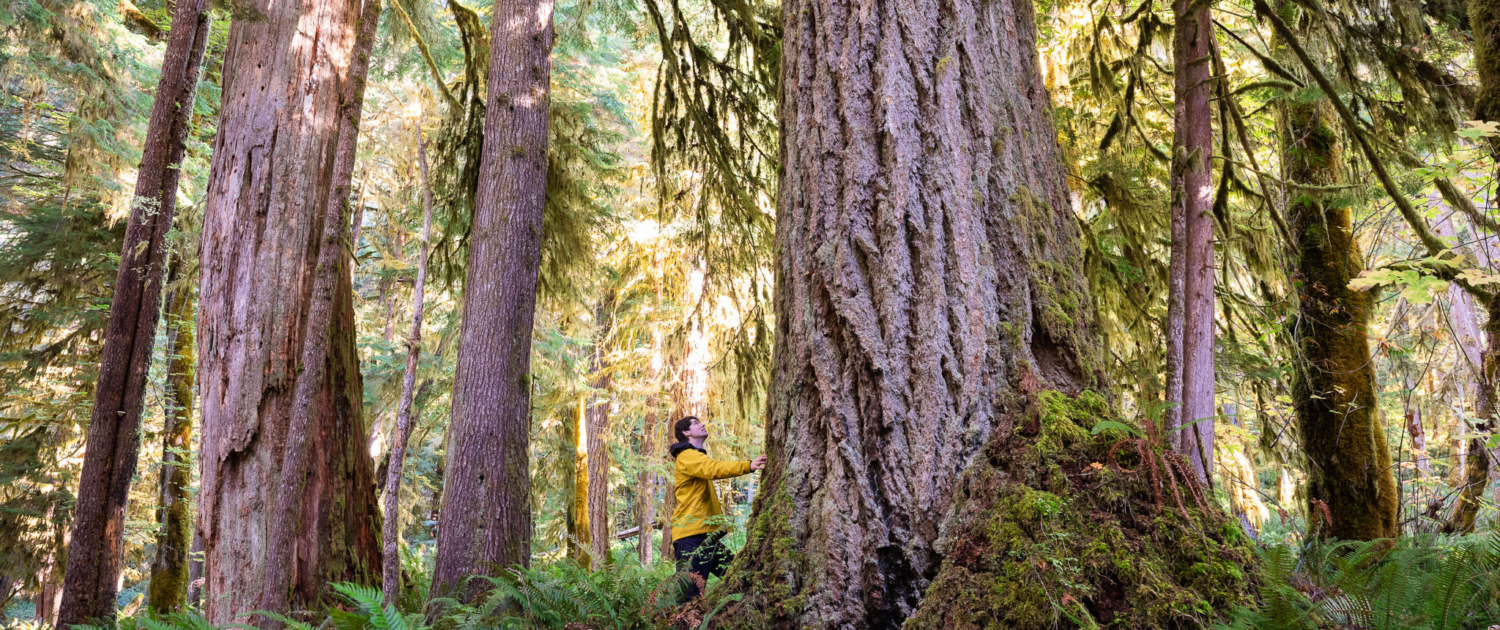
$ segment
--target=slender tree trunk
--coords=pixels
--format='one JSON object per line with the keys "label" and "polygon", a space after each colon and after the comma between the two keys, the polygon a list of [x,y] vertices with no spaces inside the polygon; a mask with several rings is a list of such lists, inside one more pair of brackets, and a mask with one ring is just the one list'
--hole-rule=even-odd
{"label": "slender tree trunk", "polygon": [[954,500],[954,482],[995,431],[1009,433],[1024,413],[1028,392],[1044,389],[1075,392],[1103,380],[1079,238],[1037,58],[1031,2],[1007,0],[862,5],[840,0],[786,0],[782,5],[785,28],[781,88],[781,185],[777,221],[776,345],[765,437],[769,459],[755,502],[751,536],[728,587],[749,592],[736,611],[767,615],[765,626],[894,629],[922,606],[952,604],[923,599],[923,591],[943,559],[935,544]]}
{"label": "slender tree trunk", "polygon": [[[1487,0],[1470,0],[1468,10],[1473,36],[1475,64],[1479,78],[1473,113],[1475,119],[1485,121],[1500,121],[1500,4]],[[1468,454],[1463,464],[1464,475],[1458,501],[1443,528],[1444,532],[1472,532],[1486,485],[1488,485],[1493,456],[1483,438],[1471,439],[1467,447]],[[1477,377],[1476,414],[1483,422],[1476,431],[1490,431],[1496,426],[1497,364],[1500,360],[1500,302],[1498,298],[1485,307],[1489,313],[1485,327],[1486,349],[1480,363],[1480,372]],[[1485,235],[1480,238],[1483,257],[1493,262],[1487,242],[1496,235]],[[1491,138],[1491,157],[1500,165],[1500,140]]]}
{"label": "slender tree trunk", "polygon": [[608,500],[609,468],[610,463],[607,443],[609,428],[609,396],[600,394],[609,392],[611,384],[604,347],[610,331],[611,301],[607,299],[596,311],[596,321],[601,328],[591,353],[592,389],[586,415],[588,425],[587,438],[587,503],[590,539],[591,543],[590,569],[597,571],[610,561],[609,550],[610,541]]}
{"label": "slender tree trunk", "polygon": [[490,575],[516,565],[529,566],[531,526],[527,453],[530,426],[529,365],[546,184],[549,117],[550,53],[553,41],[553,0],[500,0],[493,7],[485,132],[480,167],[481,174],[471,239],[457,364],[449,456],[432,588],[433,596],[454,594],[470,574]]}
{"label": "slender tree trunk", "polygon": [[130,484],[135,474],[140,438],[140,419],[158,318],[167,254],[167,234],[173,222],[180,170],[200,70],[208,36],[208,14],[202,0],[177,2],[146,138],[111,304],[72,526],[58,626],[113,617],[116,592],[123,561],[124,520]]}
{"label": "slender tree trunk", "polygon": [[202,559],[203,549],[202,539],[199,531],[194,531],[189,559],[187,602],[192,606],[201,608],[204,579],[203,575],[204,563]]}
{"label": "slender tree trunk", "polygon": [[[148,597],[149,606],[159,613],[175,612],[183,606],[188,589],[189,576],[188,551],[193,541],[189,498],[192,424],[195,360],[194,333],[194,299],[192,287],[183,286],[172,290],[167,299],[168,357],[166,426],[163,437],[163,458],[161,470],[159,521],[162,526],[156,544],[156,553],[152,563]],[[178,284],[180,271],[184,263],[180,256],[174,263],[168,278],[168,286]]]}
{"label": "slender tree trunk", "polygon": [[[1299,319],[1294,328],[1299,348],[1292,393],[1308,467],[1309,528],[1320,536],[1341,539],[1366,540],[1396,536],[1398,500],[1386,438],[1378,416],[1374,369],[1369,348],[1367,327],[1372,307],[1370,293],[1350,289],[1347,284],[1365,268],[1351,224],[1351,210],[1346,204],[1330,204],[1313,188],[1291,188],[1288,215],[1297,248]],[[1278,120],[1285,180],[1312,187],[1339,186],[1344,180],[1341,147],[1332,107],[1326,98],[1307,102],[1284,102]]]}
{"label": "slender tree trunk", "polygon": [[[653,561],[653,534],[656,522],[654,494],[658,478],[651,463],[659,458],[658,447],[659,402],[656,393],[660,378],[659,360],[662,348],[660,331],[652,331],[652,360],[646,379],[654,391],[646,400],[646,411],[643,421],[641,445],[641,459],[643,466],[638,478],[637,497],[638,537],[637,553],[640,566],[649,566]],[[658,292],[657,304],[662,300]]]}
{"label": "slender tree trunk", "polygon": [[1211,213],[1213,197],[1211,162],[1213,146],[1210,100],[1212,88],[1211,66],[1213,33],[1208,4],[1191,0],[1174,0],[1174,92],[1176,99],[1174,118],[1173,191],[1174,214],[1179,204],[1184,218],[1185,263],[1183,284],[1182,403],[1181,421],[1185,426],[1180,435],[1179,451],[1188,457],[1201,481],[1211,481],[1214,449],[1215,319],[1213,220]]}
{"label": "slender tree trunk", "polygon": [[573,456],[573,476],[564,488],[570,499],[567,515],[567,524],[569,539],[568,558],[583,568],[589,568],[592,564],[591,557],[592,543],[588,504],[588,487],[587,434],[589,429],[585,399],[581,398],[576,413],[569,423],[570,431],[565,432],[566,445]]}
{"label": "slender tree trunk", "polygon": [[363,79],[377,6],[367,5],[362,29],[359,0],[304,0],[287,4],[255,0],[250,7],[264,18],[234,21],[227,42],[222,112],[206,201],[200,307],[202,428],[199,527],[206,551],[206,615],[213,624],[231,623],[239,614],[260,608],[282,611],[316,606],[328,582],[378,583],[380,561],[379,512],[361,412],[362,390],[355,347],[352,293],[343,240]]}
{"label": "slender tree trunk", "polygon": [[1162,420],[1165,442],[1175,452],[1183,453],[1182,405],[1184,322],[1184,287],[1186,267],[1186,221],[1184,204],[1178,202],[1176,183],[1178,178],[1174,176],[1174,201],[1170,208],[1170,258],[1168,268],[1168,306],[1164,331],[1166,346],[1164,408]]}
{"label": "slender tree trunk", "polygon": [[411,431],[411,419],[416,373],[421,352],[421,344],[425,286],[430,250],[431,219],[434,202],[429,180],[425,141],[419,137],[418,154],[424,196],[422,240],[413,292],[412,323],[407,344],[408,350],[387,477],[385,494],[383,591],[386,602],[395,602],[400,592],[400,560],[398,546],[400,527],[400,490],[406,449]]}

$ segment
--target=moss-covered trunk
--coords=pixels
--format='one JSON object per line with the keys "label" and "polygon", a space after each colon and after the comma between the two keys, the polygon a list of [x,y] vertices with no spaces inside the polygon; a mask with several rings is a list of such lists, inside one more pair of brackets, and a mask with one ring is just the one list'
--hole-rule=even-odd
{"label": "moss-covered trunk", "polygon": [[1278,118],[1284,176],[1293,186],[1289,191],[1288,218],[1296,244],[1299,320],[1293,328],[1298,346],[1292,392],[1304,450],[1308,458],[1308,517],[1311,530],[1330,538],[1367,540],[1398,535],[1397,512],[1398,503],[1389,450],[1379,416],[1374,386],[1375,376],[1368,341],[1367,325],[1373,304],[1370,293],[1349,289],[1349,282],[1364,269],[1362,255],[1354,238],[1349,201],[1327,190],[1344,182],[1341,148],[1333,107],[1326,98],[1282,100]]}
{"label": "moss-covered trunk", "polygon": [[[1091,389],[1101,388],[1100,352],[1074,215],[1038,64],[1031,2],[1012,0],[867,5],[838,0],[786,0],[781,102],[782,176],[777,222],[777,337],[766,436],[769,457],[746,546],[715,596],[738,591],[746,596],[714,617],[718,626],[752,628],[1048,627],[1087,624],[1082,614],[1114,622],[1114,601],[1130,601],[1135,628],[1192,614],[1207,619],[1243,591],[1245,554],[1188,498],[1189,522],[1155,508],[1149,484],[1110,486],[1131,475],[1097,473],[1119,432],[1089,435],[1108,407]],[[1130,564],[1109,576],[1077,570],[1078,553],[1097,548],[1089,558]],[[1175,478],[1193,480],[1187,461],[1142,447],[1150,462],[1171,460]],[[1083,602],[1101,602],[1096,616]]]}
{"label": "moss-covered trunk", "polygon": [[164,431],[158,521],[161,526],[151,567],[148,602],[153,610],[164,613],[181,609],[187,594],[189,574],[188,550],[193,541],[189,497],[195,361],[194,322],[195,300],[192,287],[180,282],[179,272],[184,263],[178,258],[167,278],[170,293],[166,301],[166,322],[168,329],[168,372],[166,380],[166,426]]}

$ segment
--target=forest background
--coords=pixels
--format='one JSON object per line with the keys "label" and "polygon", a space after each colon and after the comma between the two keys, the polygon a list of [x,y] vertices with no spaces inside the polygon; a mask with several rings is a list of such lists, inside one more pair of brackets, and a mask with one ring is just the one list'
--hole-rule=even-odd
{"label": "forest background", "polygon": [[[1291,59],[1253,3],[1228,0],[1213,5],[1212,173],[1213,293],[1211,497],[1261,544],[1302,542],[1309,523],[1308,463],[1294,409],[1299,289],[1317,281],[1300,272],[1288,209],[1311,190],[1331,207],[1346,208],[1367,269],[1349,286],[1374,295],[1368,326],[1376,411],[1396,488],[1397,534],[1494,531],[1500,494],[1495,465],[1476,466],[1500,451],[1482,400],[1483,311],[1466,288],[1500,284],[1492,123],[1471,122],[1479,76],[1467,6],[1394,2],[1382,13],[1358,3],[1332,3],[1296,24],[1312,59]],[[768,3],[688,0],[579,0],[557,4],[546,209],[531,368],[530,502],[533,564],[664,563],[660,518],[670,511],[668,421],[689,414],[708,420],[715,457],[746,459],[762,451],[772,358],[780,7]],[[54,619],[113,284],[173,6],[161,1],[15,0],[0,8],[0,180],[0,387],[0,606],[5,620]],[[411,576],[430,572],[442,494],[478,146],[472,141],[490,5],[396,0],[384,7],[374,47],[352,186],[354,215],[349,243],[367,448],[381,491],[397,426],[427,194],[431,194],[431,250],[404,474],[398,484],[401,562]],[[1158,425],[1174,408],[1158,402],[1169,385],[1174,106],[1173,9],[1159,2],[1058,1],[1035,4],[1039,57],[1084,246],[1084,264],[1117,411],[1134,426]],[[173,259],[165,326],[158,327],[145,400],[139,468],[130,486],[119,607],[131,612],[144,604],[173,503],[196,504],[199,429],[193,399],[194,350],[172,318],[191,320],[205,191],[218,120],[226,34],[236,6],[212,6],[203,72],[193,104],[171,245]],[[1358,129],[1333,125],[1342,180],[1308,185],[1289,180],[1282,109],[1321,98],[1309,68],[1327,73],[1358,119]],[[748,476],[720,486],[740,546],[758,481]],[[171,496],[173,473],[187,474],[187,496]],[[1396,187],[1375,185],[1380,169]]]}

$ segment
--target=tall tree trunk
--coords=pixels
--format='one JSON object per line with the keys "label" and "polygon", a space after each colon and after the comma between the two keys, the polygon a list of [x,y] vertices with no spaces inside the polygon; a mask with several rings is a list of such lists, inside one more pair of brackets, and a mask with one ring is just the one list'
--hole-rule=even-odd
{"label": "tall tree trunk", "polygon": [[[1489,0],[1470,0],[1468,12],[1473,34],[1475,63],[1479,80],[1473,115],[1475,119],[1485,121],[1500,121],[1500,4]],[[1488,485],[1493,456],[1483,438],[1474,438],[1467,445],[1468,455],[1464,462],[1463,485],[1456,504],[1443,528],[1444,532],[1472,532],[1484,490]],[[1496,425],[1497,365],[1500,361],[1500,297],[1485,306],[1489,314],[1485,325],[1486,347],[1477,380],[1476,414],[1483,421],[1476,431],[1491,431]],[[1491,157],[1500,165],[1500,139],[1490,138]],[[1483,258],[1492,258],[1492,252],[1485,248],[1494,234],[1480,237]]]}
{"label": "tall tree trunk", "polygon": [[305,0],[286,4],[257,0],[248,7],[264,19],[234,21],[227,45],[222,112],[206,200],[200,305],[202,428],[199,528],[206,557],[206,616],[217,625],[253,609],[285,610],[315,607],[328,582],[378,583],[380,561],[379,514],[362,415],[362,387],[354,341],[354,319],[349,270],[342,247],[363,79],[376,8],[371,0],[362,19],[358,0]]}
{"label": "tall tree trunk", "polygon": [[405,453],[411,430],[411,419],[416,373],[421,352],[421,344],[425,286],[430,250],[430,235],[432,211],[434,203],[428,172],[425,140],[421,139],[419,129],[418,156],[424,194],[422,240],[413,290],[412,322],[407,344],[407,356],[387,477],[385,481],[384,549],[383,591],[386,602],[395,602],[400,592],[400,560],[398,546],[400,527],[400,491]]}
{"label": "tall tree trunk", "polygon": [[[161,467],[159,532],[156,543],[156,552],[151,567],[148,601],[151,608],[160,613],[175,612],[183,606],[188,589],[189,575],[188,550],[193,541],[189,499],[192,423],[195,360],[194,333],[194,299],[192,286],[182,286],[172,290],[166,301],[169,348],[165,398],[168,402],[164,415],[167,419],[163,437],[163,459]],[[168,277],[168,287],[179,283],[183,261],[179,255]]]}
{"label": "tall tree trunk", "polygon": [[1201,481],[1211,481],[1214,449],[1215,383],[1215,315],[1213,221],[1211,213],[1213,197],[1211,162],[1213,147],[1210,101],[1212,86],[1211,66],[1213,33],[1208,4],[1191,0],[1173,0],[1176,27],[1174,31],[1174,146],[1172,174],[1174,214],[1180,212],[1184,218],[1184,247],[1185,261],[1183,285],[1182,404],[1179,451],[1188,457]]}
{"label": "tall tree trunk", "polygon": [[1071,205],[1035,47],[1032,2],[1008,0],[862,5],[841,0],[786,0],[782,5],[785,28],[780,105],[782,175],[777,220],[776,346],[765,434],[769,461],[755,502],[751,538],[736,565],[734,588],[750,591],[738,611],[762,610],[770,626],[896,629],[924,604],[923,593],[943,557],[935,545],[954,498],[954,482],[994,432],[1009,432],[1025,409],[1027,392],[1048,389],[1076,392],[1102,379],[1092,306],[1081,270],[1080,232]]}
{"label": "tall tree trunk", "polygon": [[1387,442],[1378,414],[1373,363],[1369,349],[1367,328],[1372,306],[1369,292],[1350,290],[1347,284],[1365,268],[1353,231],[1349,205],[1327,203],[1315,188],[1339,186],[1344,180],[1340,140],[1331,103],[1326,98],[1305,102],[1283,101],[1278,123],[1285,180],[1299,187],[1289,190],[1288,216],[1297,248],[1299,322],[1294,328],[1299,347],[1292,392],[1304,450],[1308,458],[1308,527],[1320,536],[1359,541],[1398,536],[1398,500]]}
{"label": "tall tree trunk", "polygon": [[588,430],[586,403],[581,398],[577,410],[565,425],[564,436],[565,450],[573,456],[573,475],[564,483],[564,495],[570,498],[566,509],[567,545],[567,557],[581,568],[591,567],[591,531],[589,525],[588,494],[587,434]]}
{"label": "tall tree trunk", "polygon": [[112,617],[123,560],[124,521],[130,484],[135,474],[140,438],[140,419],[160,306],[163,279],[168,254],[166,241],[173,219],[180,172],[199,74],[209,32],[208,14],[203,0],[177,2],[146,138],[112,299],[75,508],[57,625],[63,626]]}
{"label": "tall tree trunk", "polygon": [[[302,503],[292,499],[302,497],[309,477],[308,471],[315,446],[309,434],[315,429],[316,404],[324,384],[324,373],[333,339],[336,288],[350,267],[344,249],[348,229],[352,178],[369,60],[380,15],[380,0],[364,0],[363,15],[357,15],[348,30],[357,31],[340,90],[336,122],[337,133],[328,196],[322,202],[322,224],[301,351],[300,372],[295,378],[289,424],[278,481],[278,498],[270,513],[261,609],[274,612],[288,612],[293,596],[295,573],[293,560],[302,531]],[[275,627],[273,621],[262,616],[261,625]],[[349,22],[348,16],[329,25]],[[343,33],[333,40],[348,39]]]}
{"label": "tall tree trunk", "polygon": [[457,365],[449,455],[432,587],[433,596],[453,594],[470,574],[490,575],[516,565],[529,566],[531,529],[527,451],[530,425],[529,366],[546,189],[550,72],[554,4],[552,0],[500,0],[493,9],[486,118],[477,197],[471,237]]}
{"label": "tall tree trunk", "polygon": [[1182,440],[1183,369],[1184,317],[1184,287],[1186,271],[1186,221],[1184,205],[1178,202],[1174,175],[1174,199],[1170,209],[1170,258],[1168,266],[1168,305],[1164,332],[1166,348],[1165,361],[1165,389],[1163,401],[1166,405],[1162,413],[1162,423],[1166,444],[1175,452],[1183,453]]}
{"label": "tall tree trunk", "polygon": [[[656,522],[654,494],[656,487],[657,477],[651,464],[659,458],[657,434],[659,430],[659,401],[657,395],[660,374],[661,336],[659,331],[652,331],[652,358],[646,379],[653,393],[647,398],[642,430],[641,451],[642,470],[639,474],[637,492],[638,540],[637,551],[639,563],[643,566],[649,566],[653,561],[653,534]],[[658,291],[657,304],[661,297]]]}
{"label": "tall tree trunk", "polygon": [[610,560],[609,551],[610,540],[608,500],[609,468],[610,464],[607,441],[610,418],[609,414],[610,398],[607,394],[611,385],[604,349],[610,330],[611,300],[607,299],[596,310],[596,322],[601,328],[596,338],[591,356],[591,370],[593,374],[591,401],[586,410],[587,432],[587,504],[590,540],[591,544],[590,569],[598,571]]}

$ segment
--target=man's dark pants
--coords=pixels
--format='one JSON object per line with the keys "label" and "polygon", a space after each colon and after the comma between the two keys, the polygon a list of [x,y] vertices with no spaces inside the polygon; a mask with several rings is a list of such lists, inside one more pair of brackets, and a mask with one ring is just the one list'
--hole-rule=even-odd
{"label": "man's dark pants", "polygon": [[[686,570],[706,582],[710,576],[722,576],[732,557],[722,541],[724,534],[720,532],[693,535],[676,540],[673,544],[679,572]],[[690,600],[701,595],[698,582],[690,577],[683,591],[685,598]]]}

